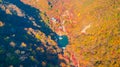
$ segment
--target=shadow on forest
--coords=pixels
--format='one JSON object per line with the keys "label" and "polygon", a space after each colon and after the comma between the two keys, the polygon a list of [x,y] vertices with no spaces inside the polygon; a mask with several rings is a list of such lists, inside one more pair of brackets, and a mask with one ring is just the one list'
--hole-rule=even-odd
{"label": "shadow on forest", "polygon": [[[27,32],[23,29],[25,28],[29,28],[38,29],[42,32],[47,36],[49,35],[51,36],[51,38],[55,41],[58,36],[58,35],[49,28],[49,26],[47,26],[44,22],[40,22],[41,19],[39,15],[40,11],[37,9],[25,4],[18,0],[4,0],[3,3],[4,4],[6,4],[7,6],[8,3],[16,5],[16,6],[22,10],[25,14],[26,18],[17,16],[18,15],[11,15],[4,13],[6,12],[1,9],[0,10],[0,21],[4,22],[5,24],[5,26],[0,28],[0,45],[3,45],[3,48],[8,50],[9,49],[11,48],[8,46],[9,42],[13,41],[18,44],[16,45],[18,46],[22,43],[20,42],[25,42],[27,44],[37,44],[37,46],[42,46],[42,43],[37,41],[37,39],[27,34]],[[36,57],[39,62],[37,65],[41,66],[40,65],[42,64],[39,64],[43,61],[50,61],[46,59],[46,55],[45,53],[41,53],[36,51]],[[27,60],[23,62],[20,62],[20,64],[23,64],[27,66],[35,65],[37,64],[28,60],[30,59]],[[29,20],[28,16],[31,17],[35,18],[35,22],[42,27],[39,28],[35,26],[33,26],[32,21]],[[18,49],[27,51],[27,54],[32,55],[31,52],[28,51],[27,48],[23,48],[17,47],[15,48],[14,49],[14,50]],[[54,54],[55,60],[53,58],[51,62],[51,59],[50,62],[54,63],[52,64],[57,64],[58,62],[57,63],[58,59],[56,54],[55,56]],[[7,38],[9,35],[10,39],[5,40],[6,36]],[[34,46],[31,46],[33,50],[37,47]],[[3,62],[2,60],[2,64],[3,63],[6,65],[8,65],[4,63],[8,63],[5,61]],[[15,34],[15,37],[12,37],[13,34]],[[54,35],[50,35],[51,33]]]}

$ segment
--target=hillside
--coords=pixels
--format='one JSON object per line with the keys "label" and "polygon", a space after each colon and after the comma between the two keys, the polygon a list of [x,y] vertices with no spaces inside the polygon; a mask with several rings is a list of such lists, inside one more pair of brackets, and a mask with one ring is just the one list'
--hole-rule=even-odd
{"label": "hillside", "polygon": [[[14,56],[24,57],[23,56],[28,58],[27,60],[23,61],[18,61],[18,63],[13,62],[8,64],[18,65],[22,63],[23,66],[28,64],[27,61],[31,60],[31,66],[35,67],[35,65],[45,67],[60,67],[58,66],[65,67],[120,67],[120,0],[67,0],[16,0],[14,2],[11,0],[1,0],[0,7],[0,41],[1,47],[0,45],[0,50],[1,58],[5,53],[5,55],[10,53],[10,56],[6,56],[11,58],[11,54],[9,51],[6,51],[7,45],[11,45],[10,50],[14,51],[18,50],[23,51],[24,49],[25,53],[26,54],[18,54]],[[0,66],[4,66],[7,60],[1,59],[0,58],[0,62],[3,60],[5,61],[5,63],[0,65]]]}

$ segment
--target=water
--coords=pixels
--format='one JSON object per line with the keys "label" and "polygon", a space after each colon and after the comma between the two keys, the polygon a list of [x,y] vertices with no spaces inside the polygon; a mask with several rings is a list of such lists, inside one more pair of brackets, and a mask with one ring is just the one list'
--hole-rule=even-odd
{"label": "water", "polygon": [[68,42],[68,37],[65,35],[61,35],[63,36],[58,36],[58,46],[62,48],[67,46],[65,45],[68,45],[69,41]]}

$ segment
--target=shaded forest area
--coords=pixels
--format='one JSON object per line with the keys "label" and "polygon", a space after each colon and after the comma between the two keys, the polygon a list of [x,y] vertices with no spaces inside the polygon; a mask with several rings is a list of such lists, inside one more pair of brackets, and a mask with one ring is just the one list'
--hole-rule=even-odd
{"label": "shaded forest area", "polygon": [[[46,65],[48,66],[52,65],[54,66],[58,66],[58,59],[57,54],[60,53],[61,53],[61,49],[56,45],[57,43],[57,41],[54,41],[57,39],[58,35],[54,32],[42,21],[39,20],[42,20],[40,16],[39,15],[41,12],[37,9],[28,5],[25,4],[18,0],[13,0],[15,1],[9,0],[5,0],[0,3],[0,21],[2,25],[1,24],[0,31],[0,58],[1,56],[0,63],[1,63],[0,66],[3,67],[7,67],[11,65],[18,67],[19,65],[29,67],[29,66],[33,67],[38,66],[42,66]],[[43,41],[45,39],[47,40],[44,42],[41,40],[37,39],[38,37],[42,37]],[[31,29],[32,29],[32,31],[28,30]]]}

